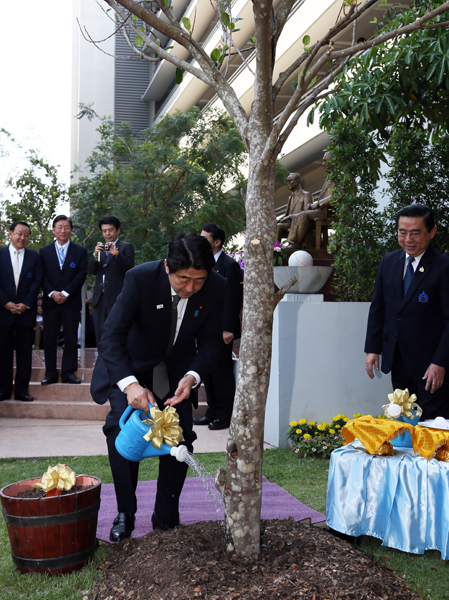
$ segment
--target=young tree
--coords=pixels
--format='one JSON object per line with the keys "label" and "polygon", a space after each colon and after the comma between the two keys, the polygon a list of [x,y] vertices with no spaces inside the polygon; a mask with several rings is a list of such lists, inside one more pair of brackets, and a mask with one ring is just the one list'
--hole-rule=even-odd
{"label": "young tree", "polygon": [[121,221],[123,232],[135,244],[137,261],[154,260],[164,255],[169,242],[175,232],[181,230],[201,231],[203,223],[214,221],[220,222],[229,236],[244,230],[245,209],[239,189],[245,183],[239,169],[246,160],[245,147],[236,129],[226,113],[209,111],[202,114],[196,107],[183,114],[167,115],[154,127],[137,136],[126,123],[116,130],[111,120],[104,120],[99,129],[101,136],[100,143],[87,161],[91,171],[91,176],[81,178],[79,184],[71,188],[71,196],[77,222],[82,226],[81,236],[92,230],[97,231],[97,220],[106,214],[115,214]]}
{"label": "young tree", "polygon": [[[381,31],[363,45],[357,45],[355,23],[358,17],[377,4],[380,0],[368,0],[363,4],[357,4],[356,0],[345,0],[339,20],[312,46],[308,35],[303,39],[304,52],[274,79],[276,48],[294,4],[294,0],[280,0],[275,12],[272,0],[253,0],[254,37],[250,39],[255,55],[253,68],[246,62],[248,76],[253,76],[254,98],[248,115],[228,79],[224,57],[237,50],[232,34],[237,24],[232,16],[231,3],[215,2],[218,24],[226,41],[224,48],[216,48],[210,57],[195,38],[194,24],[188,19],[177,18],[169,0],[137,2],[133,0],[103,0],[115,11],[120,29],[136,54],[149,60],[168,60],[177,67],[179,83],[183,69],[211,87],[220,99],[234,122],[246,146],[249,156],[248,183],[246,198],[245,287],[243,330],[240,353],[240,371],[231,426],[227,446],[227,466],[217,474],[217,484],[223,495],[227,529],[232,539],[231,546],[238,553],[256,557],[260,551],[260,522],[264,417],[270,372],[273,309],[275,305],[272,258],[276,227],[274,200],[276,159],[301,116],[320,98],[327,93],[334,79],[349,63],[351,56],[422,27],[449,9],[449,3],[423,6],[403,13],[401,25],[390,31]],[[193,58],[191,62],[177,57],[162,47],[153,32],[158,32],[186,48]],[[288,102],[275,119],[275,102],[290,77],[298,73],[297,84]],[[333,50],[333,38],[347,28],[354,31],[350,47],[340,50]]]}
{"label": "young tree", "polygon": [[53,219],[60,204],[67,201],[67,194],[64,184],[59,182],[56,167],[50,165],[42,159],[34,152],[30,152],[29,156],[30,168],[25,169],[23,173],[16,179],[11,178],[8,183],[19,197],[19,201],[8,200],[4,201],[5,215],[8,223],[18,220],[23,220],[31,226],[30,248],[38,249],[52,240],[51,225]]}

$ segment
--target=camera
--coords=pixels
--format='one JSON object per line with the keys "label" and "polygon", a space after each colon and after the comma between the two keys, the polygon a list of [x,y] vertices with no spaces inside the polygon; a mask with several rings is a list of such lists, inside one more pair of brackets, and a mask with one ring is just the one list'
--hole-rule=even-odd
{"label": "camera", "polygon": [[104,250],[105,252],[110,250],[111,244],[107,243],[105,243],[104,246]]}

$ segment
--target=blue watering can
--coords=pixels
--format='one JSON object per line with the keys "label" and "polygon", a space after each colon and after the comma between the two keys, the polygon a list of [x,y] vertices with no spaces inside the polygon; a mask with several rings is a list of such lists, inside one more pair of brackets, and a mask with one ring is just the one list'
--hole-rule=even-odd
{"label": "blue watering can", "polygon": [[142,422],[146,417],[142,410],[135,410],[129,405],[122,415],[119,422],[121,431],[117,437],[115,443],[117,451],[125,458],[133,462],[138,462],[145,458],[156,456],[167,455],[173,456],[180,462],[184,462],[188,452],[186,446],[182,445],[175,447],[171,447],[163,442],[161,449],[155,448],[152,443],[145,440],[144,437],[153,427]]}

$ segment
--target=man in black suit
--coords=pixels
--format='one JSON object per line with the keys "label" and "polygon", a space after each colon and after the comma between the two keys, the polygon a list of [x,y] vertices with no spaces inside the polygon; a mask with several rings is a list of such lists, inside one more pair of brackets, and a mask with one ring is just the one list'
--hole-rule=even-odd
{"label": "man in black suit", "polygon": [[225,231],[214,223],[209,223],[203,226],[201,234],[211,244],[215,260],[214,270],[224,277],[227,281],[224,303],[223,325],[221,351],[220,358],[204,381],[207,397],[208,408],[204,417],[194,419],[194,425],[207,425],[212,430],[220,430],[229,427],[232,414],[236,384],[234,376],[232,354],[234,339],[239,339],[241,333],[240,316],[243,299],[243,290],[241,269],[237,262],[223,252],[222,248],[225,240]]}
{"label": "man in black suit", "polygon": [[403,208],[397,213],[396,220],[399,246],[403,249],[388,254],[382,259],[376,278],[369,315],[365,347],[366,357],[366,370],[370,378],[374,377],[373,365],[379,371],[379,355],[382,354],[382,372],[391,374],[393,389],[407,389],[417,395],[417,401],[423,410],[422,420],[441,416],[449,419],[449,379],[446,375],[446,370],[449,366],[449,257],[435,250],[430,243],[437,231],[431,209],[423,205],[415,204]]}
{"label": "man in black suit", "polygon": [[45,334],[44,339],[44,350],[46,371],[42,386],[58,382],[57,357],[57,347],[60,330],[62,324],[64,336],[64,347],[61,370],[61,379],[63,383],[79,384],[80,382],[74,374],[78,367],[78,350],[77,337],[82,305],[81,290],[86,278],[88,263],[86,249],[70,241],[73,228],[72,220],[64,215],[58,215],[53,222],[52,229],[56,241],[41,248],[40,253],[43,261],[44,271],[42,286],[44,291],[43,300],[43,314]]}
{"label": "man in black suit", "polygon": [[[118,513],[110,533],[110,541],[117,541],[130,536],[134,526],[136,507],[136,492],[139,464],[125,459],[116,451],[115,440],[120,431],[119,420],[128,405],[147,411],[149,403],[162,409],[168,405],[177,407],[186,447],[192,452],[196,435],[192,430],[192,404],[197,407],[197,386],[210,370],[220,351],[223,300],[226,281],[211,270],[215,261],[208,241],[196,234],[177,234],[170,243],[166,260],[145,263],[127,272],[123,289],[106,322],[92,379],[91,392],[94,400],[102,405],[109,398],[111,410],[107,416],[103,430],[107,438],[108,452],[117,500]],[[171,529],[179,523],[179,500],[188,467],[171,456],[162,456],[159,460],[159,471],[156,500],[152,520],[154,529]]]}
{"label": "man in black suit", "polygon": [[118,239],[120,232],[120,222],[115,216],[106,216],[99,220],[98,225],[106,243],[98,242],[88,268],[89,273],[96,276],[92,297],[94,326],[97,345],[100,341],[105,322],[116,300],[122,289],[126,272],[134,266],[134,246],[130,243],[124,242]]}
{"label": "man in black suit", "polygon": [[9,234],[12,243],[8,246],[0,249],[0,401],[11,398],[13,383],[13,361],[14,347],[16,351],[16,371],[14,383],[14,394],[15,400],[30,402],[34,400],[28,393],[28,387],[31,376],[32,364],[32,347],[34,339],[34,329],[36,321],[36,302],[42,279],[42,263],[41,258],[37,252],[26,248],[30,234],[30,226],[23,221],[16,221],[10,225]]}

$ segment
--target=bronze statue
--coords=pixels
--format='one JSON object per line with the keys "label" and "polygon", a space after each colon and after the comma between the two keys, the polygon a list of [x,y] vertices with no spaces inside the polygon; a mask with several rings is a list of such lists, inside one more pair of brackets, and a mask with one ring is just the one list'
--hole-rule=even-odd
{"label": "bronze statue", "polygon": [[299,248],[305,236],[307,228],[303,234],[304,227],[303,220],[307,221],[307,217],[303,217],[305,211],[312,200],[312,194],[302,189],[301,184],[301,175],[298,173],[290,173],[287,179],[287,186],[292,193],[289,198],[285,215],[279,219],[277,224],[278,228],[277,233],[276,240],[280,242],[283,237],[287,237],[288,248]]}
{"label": "bronze statue", "polygon": [[[285,215],[278,221],[277,240],[279,241],[287,235],[288,244],[287,249],[300,249],[303,243],[307,233],[313,223],[324,218],[325,214],[324,208],[329,205],[332,191],[335,186],[334,182],[326,180],[316,201],[312,203],[312,194],[303,190],[300,185],[301,181],[301,177],[299,173],[291,173],[287,179],[287,184],[292,193],[289,199]],[[332,153],[326,152],[323,158],[323,165],[326,172],[326,159],[330,157]]]}

